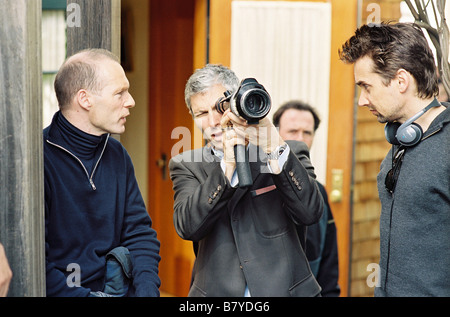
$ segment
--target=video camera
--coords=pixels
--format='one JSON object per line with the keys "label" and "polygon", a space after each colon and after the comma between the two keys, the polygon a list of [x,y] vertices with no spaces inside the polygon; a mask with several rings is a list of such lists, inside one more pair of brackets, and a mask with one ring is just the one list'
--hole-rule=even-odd
{"label": "video camera", "polygon": [[[255,78],[247,78],[242,80],[238,89],[234,94],[230,91],[224,92],[224,97],[219,98],[215,103],[215,107],[218,112],[223,114],[229,107],[234,114],[243,118],[250,124],[256,124],[270,112],[271,106],[271,100],[270,96],[262,85],[257,82]],[[247,187],[253,184],[249,162],[248,155],[244,145],[237,144],[234,149],[236,165],[239,181],[239,187]]]}
{"label": "video camera", "polygon": [[248,121],[249,124],[256,124],[268,114],[271,108],[271,99],[264,87],[253,78],[247,78],[242,80],[238,89],[233,95],[231,91],[224,92],[224,97],[220,98],[215,104],[216,109],[218,112],[223,114],[228,108],[236,115],[241,117]]}

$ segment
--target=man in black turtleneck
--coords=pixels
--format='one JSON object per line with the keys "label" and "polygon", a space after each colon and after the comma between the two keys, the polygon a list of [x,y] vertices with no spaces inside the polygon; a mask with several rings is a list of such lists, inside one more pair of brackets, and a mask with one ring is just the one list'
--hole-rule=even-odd
{"label": "man in black turtleneck", "polygon": [[109,135],[124,133],[126,119],[135,103],[129,92],[129,83],[117,57],[105,50],[92,49],[82,51],[67,59],[60,69],[55,80],[55,89],[60,109],[54,116],[51,124],[44,131],[45,208],[47,296],[159,296],[160,280],[158,276],[159,254],[159,242],[154,231],[137,183],[131,159],[123,146]]}

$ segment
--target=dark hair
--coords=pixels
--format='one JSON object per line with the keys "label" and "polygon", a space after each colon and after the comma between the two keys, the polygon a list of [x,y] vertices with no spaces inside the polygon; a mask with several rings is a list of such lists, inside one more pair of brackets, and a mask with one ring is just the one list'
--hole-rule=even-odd
{"label": "dark hair", "polygon": [[98,80],[97,63],[99,60],[108,59],[121,63],[115,55],[108,51],[103,49],[87,49],[79,52],[70,57],[63,63],[56,76],[54,83],[55,92],[60,109],[68,105],[69,105],[75,95],[80,89],[84,89],[96,92],[102,89],[102,82]]}
{"label": "dark hair", "polygon": [[418,95],[421,98],[431,98],[439,93],[437,72],[433,54],[423,33],[420,27],[415,24],[409,23],[398,23],[394,24],[386,23],[376,24],[364,25],[358,29],[355,33],[342,47],[339,51],[339,56],[341,60],[347,63],[354,63],[359,59],[367,56],[372,58],[374,65],[373,71],[382,76],[384,84],[388,85],[392,79],[394,79],[399,69],[404,69],[410,73],[415,79],[417,83]]}
{"label": "dark hair", "polygon": [[313,115],[314,121],[314,131],[316,131],[317,130],[319,126],[321,121],[316,111],[313,107],[308,104],[298,100],[292,100],[281,105],[274,114],[273,117],[273,124],[277,127],[279,127],[280,120],[284,112],[290,109],[293,109],[301,111],[308,111]]}

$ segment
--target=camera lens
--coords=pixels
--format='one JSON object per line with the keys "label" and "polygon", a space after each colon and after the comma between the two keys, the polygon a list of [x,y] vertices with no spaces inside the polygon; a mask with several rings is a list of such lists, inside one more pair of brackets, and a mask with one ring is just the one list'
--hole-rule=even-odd
{"label": "camera lens", "polygon": [[220,98],[215,102],[215,107],[218,112],[222,114],[230,107],[232,113],[243,118],[248,121],[249,124],[257,124],[259,120],[263,119],[270,111],[271,107],[271,100],[269,95],[262,85],[261,85],[253,78],[247,78],[242,80],[238,89],[234,94],[230,91],[226,91],[224,94],[225,97]]}
{"label": "camera lens", "polygon": [[264,107],[264,99],[258,94],[251,94],[253,95],[249,95],[246,100],[246,107],[247,111],[251,113],[256,114],[260,113],[261,111]]}
{"label": "camera lens", "polygon": [[241,99],[240,109],[241,109],[244,118],[248,120],[259,120],[265,117],[268,113],[270,111],[271,105],[270,97],[268,95],[264,90],[260,89],[252,89],[244,93]]}

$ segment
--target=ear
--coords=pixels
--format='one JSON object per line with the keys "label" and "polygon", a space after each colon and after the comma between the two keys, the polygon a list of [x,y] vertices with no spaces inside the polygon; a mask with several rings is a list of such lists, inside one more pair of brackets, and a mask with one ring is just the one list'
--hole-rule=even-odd
{"label": "ear", "polygon": [[77,101],[77,102],[80,106],[81,107],[86,110],[89,111],[92,105],[89,98],[89,94],[86,90],[82,89],[78,91],[76,95]]}
{"label": "ear", "polygon": [[399,69],[395,78],[394,79],[394,80],[397,84],[401,93],[405,93],[408,89],[411,83],[411,74],[407,71],[404,69]]}

